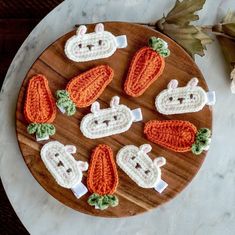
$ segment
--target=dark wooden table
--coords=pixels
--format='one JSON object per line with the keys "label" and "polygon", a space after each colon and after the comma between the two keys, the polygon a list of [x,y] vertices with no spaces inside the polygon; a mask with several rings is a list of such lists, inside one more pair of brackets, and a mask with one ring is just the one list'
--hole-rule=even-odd
{"label": "dark wooden table", "polygon": [[[28,35],[41,19],[60,3],[63,1],[61,0],[40,0],[42,1],[34,0],[0,0],[0,87],[1,87],[7,71],[11,62],[19,48]],[[6,195],[1,180],[0,183],[0,235],[9,234],[28,234],[27,230],[24,227],[18,218],[13,209]]]}

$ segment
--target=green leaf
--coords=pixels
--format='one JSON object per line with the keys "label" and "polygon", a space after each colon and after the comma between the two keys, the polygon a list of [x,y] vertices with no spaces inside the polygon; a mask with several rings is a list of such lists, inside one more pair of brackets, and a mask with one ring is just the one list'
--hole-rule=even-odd
{"label": "green leaf", "polygon": [[30,126],[27,127],[27,131],[29,134],[33,134],[36,133],[38,126],[38,124],[36,123],[32,123],[28,125]]}
{"label": "green leaf", "polygon": [[173,9],[168,13],[166,17],[164,17],[156,22],[156,28],[158,29],[170,37],[183,47],[194,59],[195,54],[202,56],[204,56],[204,50],[206,49],[206,45],[212,42],[212,40],[207,34],[202,31],[202,28],[191,25],[191,22],[199,19],[195,12],[199,10],[204,6],[205,0],[197,0],[199,1],[191,0],[185,0],[181,1],[181,2],[177,0],[175,5]]}
{"label": "green leaf", "polygon": [[57,103],[56,101],[57,106],[65,110],[65,113],[69,116],[70,116],[74,115],[76,111],[76,107],[72,100],[70,99],[69,94],[66,90],[58,90],[56,93],[57,99]]}
{"label": "green leaf", "polygon": [[193,154],[198,155],[202,153],[204,149],[203,146],[200,145],[196,143],[194,145],[193,143],[191,150]]}

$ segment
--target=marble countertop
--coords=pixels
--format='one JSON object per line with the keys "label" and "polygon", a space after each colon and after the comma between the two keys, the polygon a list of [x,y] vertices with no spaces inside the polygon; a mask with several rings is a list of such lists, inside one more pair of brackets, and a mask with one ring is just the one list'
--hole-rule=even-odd
{"label": "marble countertop", "polygon": [[[23,160],[17,142],[15,134],[15,109],[18,92],[24,76],[34,61],[44,49],[59,37],[71,30],[75,24],[109,21],[152,22],[159,18],[173,6],[175,0],[160,1],[156,0],[67,0],[56,8],[41,21],[28,37],[17,53],[8,71],[0,96],[1,111],[0,116],[0,172],[4,187],[11,203],[20,219],[31,234],[97,234],[101,235],[116,234],[162,234],[166,235],[185,234],[205,235],[203,234],[224,235],[235,234],[235,153],[234,149],[235,143],[235,96],[230,93],[228,74],[222,54],[216,41],[209,46],[205,57],[196,57],[196,62],[200,68],[211,90],[216,90],[217,102],[214,108],[213,137],[209,153],[200,171],[188,187],[174,199],[162,206],[148,213],[125,219],[107,219],[94,217],[79,213],[63,205],[48,194],[36,181],[30,173]],[[200,24],[213,24],[218,16],[218,9],[230,7],[235,10],[235,0],[207,0],[204,9],[200,13]]]}

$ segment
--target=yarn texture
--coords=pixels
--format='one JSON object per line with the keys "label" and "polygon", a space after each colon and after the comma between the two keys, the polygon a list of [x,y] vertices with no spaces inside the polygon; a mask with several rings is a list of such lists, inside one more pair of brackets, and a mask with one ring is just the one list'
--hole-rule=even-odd
{"label": "yarn texture", "polygon": [[208,93],[206,93],[201,87],[197,86],[198,82],[198,78],[192,78],[185,87],[177,87],[178,85],[178,81],[176,80],[171,80],[166,89],[159,93],[155,100],[155,104],[157,111],[161,113],[166,115],[175,114],[180,114],[184,113],[197,112],[203,109],[203,108],[206,104],[213,105],[215,102],[215,96],[214,92],[210,92],[209,94],[213,96],[211,99],[213,99],[213,102],[209,103],[208,100]]}
{"label": "yarn texture", "polygon": [[204,128],[200,129],[197,133],[197,128],[191,123],[187,121],[176,120],[162,121],[155,120],[151,120],[146,123],[144,128],[144,132],[148,140],[152,141],[152,142],[176,152],[186,152],[191,151],[195,154],[200,154],[204,150],[208,150],[209,146],[211,135],[210,129]]}
{"label": "yarn texture", "polygon": [[117,48],[125,48],[127,45],[127,40],[125,35],[120,36],[116,37],[111,33],[107,31],[104,31],[104,25],[100,23],[95,26],[95,32],[86,34],[87,29],[85,25],[81,25],[77,30],[76,35],[67,40],[64,51],[67,57],[71,60],[77,62],[82,62],[94,60],[104,58],[110,57],[115,52]]}
{"label": "yarn texture", "polygon": [[139,148],[133,145],[128,145],[119,150],[118,155],[117,153],[116,161],[119,167],[138,185],[143,188],[154,188],[160,180],[161,178],[161,171],[160,166],[163,166],[166,162],[165,158],[162,157],[158,158],[156,158],[153,162],[152,159],[146,154],[151,151],[151,147],[149,144],[145,144],[139,147]]}
{"label": "yarn texture", "polygon": [[66,90],[61,90],[57,91],[57,106],[65,111],[68,116],[73,115],[76,111],[76,107],[80,108],[87,107],[93,103],[102,93],[108,84],[112,81],[114,74],[112,68],[107,65],[99,65],[77,76],[70,80],[66,87]]}
{"label": "yarn texture", "polygon": [[112,195],[115,191],[118,184],[118,175],[115,163],[113,157],[113,151],[109,146],[104,144],[100,144],[93,150],[90,162],[90,166],[88,172],[87,181],[87,185],[90,192],[93,193],[89,198],[88,201],[89,204],[99,209],[105,209],[110,206],[115,206],[119,203],[117,197]]}
{"label": "yarn texture", "polygon": [[37,137],[42,138],[46,136],[55,134],[55,127],[51,124],[54,120],[56,116],[56,106],[55,101],[50,90],[46,77],[40,74],[37,74],[30,79],[28,85],[26,93],[26,97],[24,107],[24,115],[26,119],[30,124],[27,129],[30,134],[36,133]]}
{"label": "yarn texture", "polygon": [[127,94],[133,97],[137,97],[143,94],[152,83],[162,74],[165,67],[165,62],[164,57],[170,56],[170,51],[169,51],[167,43],[161,39],[152,36],[149,40],[149,46],[144,47],[138,50],[135,54],[131,62],[127,77],[124,85],[124,89]]}
{"label": "yarn texture", "polygon": [[[84,116],[82,120],[80,125],[80,129],[84,136],[91,139],[95,139],[109,136],[125,132],[129,129],[134,121],[138,121],[142,118],[142,114],[140,119],[136,120],[132,111],[127,106],[119,104],[120,98],[116,96],[112,98],[110,104],[110,108],[100,109],[100,106],[98,102],[93,103],[91,107],[91,113]],[[141,109],[137,109],[138,113],[141,114]]]}
{"label": "yarn texture", "polygon": [[57,141],[51,141],[44,145],[41,150],[41,158],[45,165],[48,170],[54,178],[59,185],[65,188],[71,189],[72,187],[81,182],[82,178],[82,171],[84,171],[88,169],[88,163],[86,162],[78,161],[77,162],[71,154],[76,152],[76,148],[73,146],[65,146],[59,142]]}

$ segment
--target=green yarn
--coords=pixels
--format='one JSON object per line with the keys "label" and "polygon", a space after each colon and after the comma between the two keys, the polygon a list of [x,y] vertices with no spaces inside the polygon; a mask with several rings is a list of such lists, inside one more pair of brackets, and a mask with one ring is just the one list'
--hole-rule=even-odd
{"label": "green yarn", "polygon": [[37,137],[40,138],[45,138],[47,136],[51,136],[55,134],[56,130],[54,126],[55,125],[43,123],[31,123],[27,128],[28,133],[31,134],[35,134],[36,132]]}
{"label": "green yarn", "polygon": [[170,50],[169,50],[166,42],[160,38],[152,37],[150,37],[148,43],[151,48],[157,52],[163,57],[168,57],[170,54]]}
{"label": "green yarn", "polygon": [[69,116],[70,116],[74,115],[76,111],[76,107],[72,100],[70,99],[69,94],[66,90],[59,90],[56,92],[57,100],[57,104],[56,102],[57,106],[58,106],[64,109],[66,114]]}
{"label": "green yarn", "polygon": [[207,128],[201,128],[197,133],[196,137],[196,141],[195,142],[192,146],[191,151],[192,149],[193,154],[198,155],[202,153],[208,146],[210,143],[211,131]]}
{"label": "green yarn", "polygon": [[113,207],[117,206],[119,202],[117,197],[113,195],[99,195],[95,193],[93,193],[88,199],[88,203],[89,205],[98,207],[101,210],[107,209],[109,206]]}

